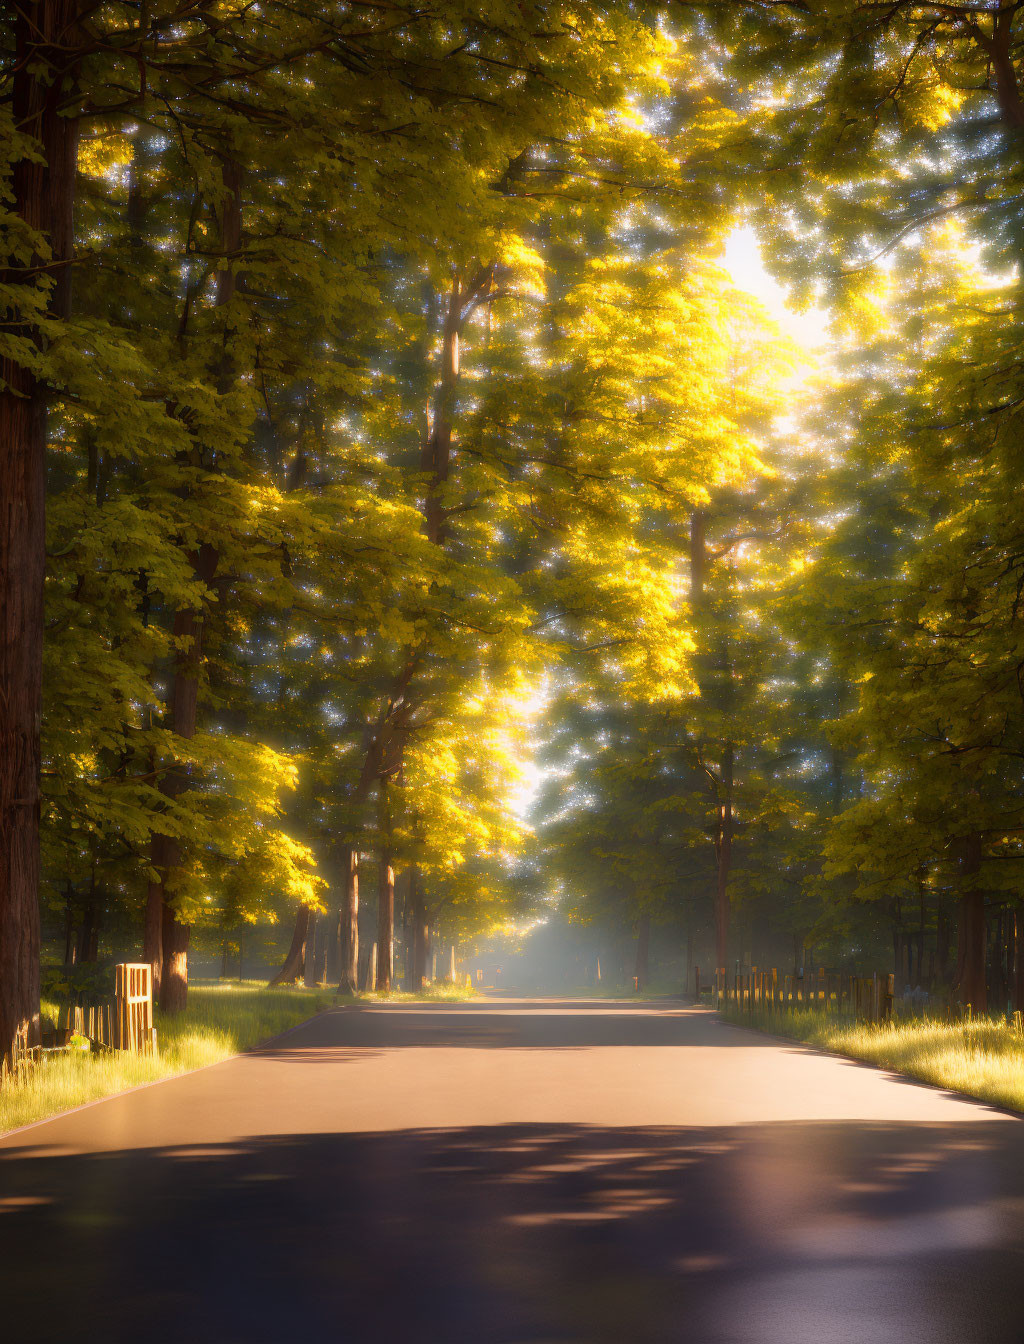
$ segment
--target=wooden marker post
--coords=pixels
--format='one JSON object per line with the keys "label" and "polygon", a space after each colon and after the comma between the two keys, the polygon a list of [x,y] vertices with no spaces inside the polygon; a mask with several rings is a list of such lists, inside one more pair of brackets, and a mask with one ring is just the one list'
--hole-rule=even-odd
{"label": "wooden marker post", "polygon": [[115,1048],[136,1053],[156,1052],[156,1033],[153,1023],[152,980],[152,965],[148,963],[118,963],[115,968],[115,1006],[114,1043]]}

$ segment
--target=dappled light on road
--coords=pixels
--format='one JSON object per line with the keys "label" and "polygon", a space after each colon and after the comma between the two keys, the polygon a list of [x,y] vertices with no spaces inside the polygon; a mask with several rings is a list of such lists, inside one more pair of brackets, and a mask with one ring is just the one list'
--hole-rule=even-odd
{"label": "dappled light on road", "polygon": [[[0,1146],[0,1181],[9,1313],[33,1326],[33,1344],[75,1338],[77,1300],[89,1293],[95,1337],[128,1338],[129,1323],[145,1317],[149,1340],[276,1344],[293,1339],[296,1309],[310,1337],[378,1339],[382,1273],[404,1286],[387,1297],[388,1335],[430,1344],[622,1343],[795,1344],[896,1339],[923,1344],[1019,1344],[1022,1313],[1014,1291],[1024,1230],[1024,1181],[1019,1122],[982,1106],[719,1024],[709,1014],[672,1005],[588,1005],[547,1001],[326,1013],[265,1050],[10,1136]],[[62,1265],[63,1295],[44,1295],[53,1263]],[[167,1263],[187,1271],[168,1288]]]}

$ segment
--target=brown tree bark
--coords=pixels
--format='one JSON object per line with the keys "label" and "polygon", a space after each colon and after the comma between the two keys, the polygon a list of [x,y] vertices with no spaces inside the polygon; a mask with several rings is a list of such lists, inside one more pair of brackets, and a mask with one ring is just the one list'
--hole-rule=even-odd
{"label": "brown tree bark", "polygon": [[431,476],[424,507],[427,538],[441,546],[445,540],[444,488],[449,477],[453,439],[453,411],[460,373],[460,340],[465,323],[479,302],[486,297],[491,287],[494,267],[482,267],[465,284],[458,275],[453,279],[441,332],[440,363],[431,412],[432,423],[421,450],[421,469]]}
{"label": "brown tree bark", "polygon": [[359,955],[359,931],[358,922],[359,900],[359,883],[358,852],[350,846],[344,851],[342,868],[345,879],[345,888],[340,912],[341,962],[340,992],[354,994],[358,992]]}
{"label": "brown tree bark", "polygon": [[635,985],[637,990],[642,990],[646,987],[649,977],[649,952],[650,918],[646,913],[639,917],[636,927],[636,942],[634,972]]}
{"label": "brown tree bark", "polygon": [[380,869],[378,890],[377,989],[391,991],[394,977],[394,873],[389,854],[383,852],[380,857]]}
{"label": "brown tree bark", "polygon": [[986,961],[986,929],[984,892],[978,888],[977,881],[981,866],[982,848],[981,836],[976,832],[964,837],[960,859],[960,877],[961,889],[958,924],[957,993],[961,1006],[971,1005],[973,1015],[983,1014],[987,1008]]}
{"label": "brown tree bark", "polygon": [[302,977],[305,967],[309,931],[311,919],[311,912],[308,906],[303,905],[299,909],[289,949],[282,967],[269,982],[270,987],[285,984],[294,984]]}
{"label": "brown tree bark", "polygon": [[[150,859],[160,878],[149,883],[145,926],[148,958],[160,971],[159,1005],[164,1012],[182,1011],[187,1001],[187,957],[190,938],[189,928],[179,918],[173,903],[173,878],[182,858],[180,843],[175,837],[153,834]],[[199,680],[203,655],[203,615],[192,610],[178,612],[172,628],[178,648],[172,680],[169,725],[174,735],[187,740],[194,736],[197,724]],[[219,553],[210,545],[203,543],[192,559],[194,574],[204,584],[210,586],[216,571]],[[184,791],[188,782],[187,771],[179,762],[172,762],[161,780],[161,792],[172,802]],[[160,930],[159,946],[154,947],[153,940],[157,926]]]}
{"label": "brown tree bark", "polygon": [[75,935],[73,902],[73,888],[69,879],[65,892],[65,939],[64,962],[65,966],[75,965],[77,950]]}
{"label": "brown tree bark", "polygon": [[1024,909],[1017,907],[1013,913],[1014,964],[1013,981],[1013,1003],[1016,1011],[1024,1012]]}
{"label": "brown tree bark", "polygon": [[[152,990],[155,1003],[159,1001],[163,962],[162,924],[163,914],[163,883],[157,878],[149,881],[147,887],[147,902],[145,907],[142,961],[151,963],[152,971]],[[154,834],[150,843],[150,864],[161,872],[168,868],[171,858],[165,845],[166,837]]]}
{"label": "brown tree bark", "polygon": [[418,870],[414,867],[411,871],[409,893],[411,917],[413,928],[412,979],[411,989],[414,993],[423,989],[427,976],[427,970],[430,953],[430,932],[427,913]]}
{"label": "brown tree bark", "polygon": [[728,887],[731,864],[733,829],[733,792],[734,748],[732,743],[727,743],[724,749],[718,806],[717,872],[715,910],[716,956],[719,969],[724,969],[727,964],[729,929],[731,914]]}
{"label": "brown tree bark", "polygon": [[[722,763],[717,778],[712,775],[717,796],[716,803],[715,847],[717,868],[714,906],[716,966],[723,972],[727,965],[730,910],[728,883],[731,867],[733,828],[733,798],[735,749],[733,743],[727,741],[722,748]],[[707,531],[707,516],[704,510],[695,510],[691,517],[689,543],[690,583],[690,602],[695,617],[704,607],[708,568]],[[711,669],[704,660],[705,680]]]}
{"label": "brown tree bark", "polygon": [[[20,1032],[34,1045],[39,1041],[39,789],[43,602],[45,563],[45,463],[50,387],[30,368],[9,357],[0,361],[0,764],[0,1061],[10,1057]],[[0,272],[0,282],[17,293],[19,286],[36,286],[42,267],[51,279],[49,313],[57,319],[69,315],[78,122],[73,112],[73,85],[78,59],[79,0],[43,0],[13,9],[14,45],[10,94],[14,125],[40,143],[43,162],[22,158],[14,163],[11,181],[13,208],[28,229],[43,235],[49,245],[49,256],[35,254],[28,266]],[[17,311],[13,314],[15,329],[24,334]]]}
{"label": "brown tree bark", "polygon": [[1003,121],[1009,128],[1018,133],[1024,130],[1024,107],[1013,56],[1014,33],[1013,27],[1017,6],[1008,4],[994,6],[995,14],[991,36],[986,36],[980,25],[972,24],[972,33],[984,48],[990,60],[997,101]]}
{"label": "brown tree bark", "polygon": [[164,970],[160,1000],[161,1010],[167,1013],[176,1013],[184,1010],[187,1000],[188,978],[188,951],[190,940],[190,926],[178,920],[172,907],[165,904],[163,930],[163,958]]}
{"label": "brown tree bark", "polygon": [[378,831],[380,838],[377,920],[377,988],[387,992],[391,991],[394,975],[394,927],[395,881],[388,844],[391,826],[389,807],[389,783],[387,775],[382,774],[378,783],[377,810]]}
{"label": "brown tree bark", "polygon": [[[187,955],[191,932],[179,919],[173,896],[174,875],[183,858],[177,838],[153,834],[150,863],[160,874],[159,882],[151,882],[147,895],[146,930],[148,958],[154,966],[154,979],[159,965],[159,1000],[161,1009],[170,1013],[184,1009],[187,999]],[[193,737],[197,728],[198,690],[203,659],[204,613],[189,609],[176,613],[173,628],[177,653],[172,681],[170,724],[173,733],[187,740]],[[236,257],[241,247],[241,189],[238,165],[226,159],[221,168],[226,194],[220,222],[221,249],[226,259]],[[219,562],[218,549],[208,541],[202,541],[190,558],[195,576],[206,588],[212,586]],[[225,308],[235,296],[238,276],[229,264],[217,271],[215,303],[218,308]],[[186,773],[175,763],[166,773],[160,786],[169,799],[177,798],[187,785]],[[225,349],[215,370],[218,390],[223,394],[230,388],[231,370],[225,329]],[[161,946],[154,946],[156,928],[160,929]],[[156,912],[158,900],[160,913],[158,925]]]}
{"label": "brown tree bark", "polygon": [[695,510],[691,517],[690,534],[690,601],[694,610],[698,610],[703,602],[706,577],[707,560],[706,555],[706,516],[703,510]]}
{"label": "brown tree bark", "polygon": [[318,945],[323,943],[323,919],[314,912],[310,910],[307,925],[307,929],[303,950],[303,963],[300,975],[306,987],[314,987],[317,982],[317,961]]}
{"label": "brown tree bark", "polygon": [[95,962],[98,958],[98,945],[101,917],[100,904],[94,889],[86,900],[83,911],[82,921],[79,927],[75,957],[77,963]]}

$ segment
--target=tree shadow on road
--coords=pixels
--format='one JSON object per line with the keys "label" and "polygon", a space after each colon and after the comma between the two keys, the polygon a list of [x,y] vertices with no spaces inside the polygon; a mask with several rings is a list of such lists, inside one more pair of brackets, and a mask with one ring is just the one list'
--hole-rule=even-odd
{"label": "tree shadow on road", "polygon": [[231,1145],[73,1155],[26,1146],[0,1155],[0,1248],[5,1336],[13,1341],[145,1341],[149,1344],[284,1344],[305,1339],[360,1344],[666,1344],[782,1344],[946,1344],[1020,1344],[1024,1315],[1019,1299],[1024,1189],[1019,1127],[1009,1120],[903,1125],[846,1122],[640,1129],[545,1124],[250,1139]]}
{"label": "tree shadow on road", "polygon": [[758,1033],[746,1033],[722,1024],[713,1014],[680,1008],[674,1011],[623,1013],[581,1013],[570,1003],[541,1013],[522,1011],[517,1003],[502,1012],[461,1005],[457,1011],[401,1005],[339,1010],[322,1014],[301,1028],[301,1036],[288,1035],[259,1052],[291,1058],[300,1050],[305,1062],[335,1063],[357,1050],[416,1048],[449,1048],[580,1049],[611,1046],[624,1047],[653,1046],[776,1048],[778,1043]]}

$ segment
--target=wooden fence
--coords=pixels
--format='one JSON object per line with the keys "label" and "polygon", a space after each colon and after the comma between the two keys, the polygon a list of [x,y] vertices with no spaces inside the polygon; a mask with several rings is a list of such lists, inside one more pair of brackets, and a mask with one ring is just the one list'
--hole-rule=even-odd
{"label": "wooden fence", "polygon": [[65,1051],[72,1036],[85,1037],[93,1047],[141,1053],[157,1053],[156,1029],[153,1024],[152,969],[150,963],[121,963],[115,966],[114,998],[112,1002],[91,1005],[71,1004],[60,1007],[55,1031],[43,1036],[43,1045],[30,1043],[29,1024],[25,1024],[17,1031],[10,1060],[0,1062],[0,1082],[20,1075],[46,1055]]}
{"label": "wooden fence", "polygon": [[860,1020],[876,1022],[891,1018],[894,1010],[894,973],[858,976],[826,972],[824,968],[801,975],[780,973],[776,968],[738,972],[731,976],[721,969],[712,978],[703,980],[697,967],[695,990],[698,1003],[705,994],[716,1009],[731,1006],[752,1014],[767,1008],[799,1008],[839,1014]]}
{"label": "wooden fence", "polygon": [[115,968],[115,1029],[114,1048],[139,1053],[156,1052],[156,1032],[153,1025],[152,968],[149,963],[120,963]]}

